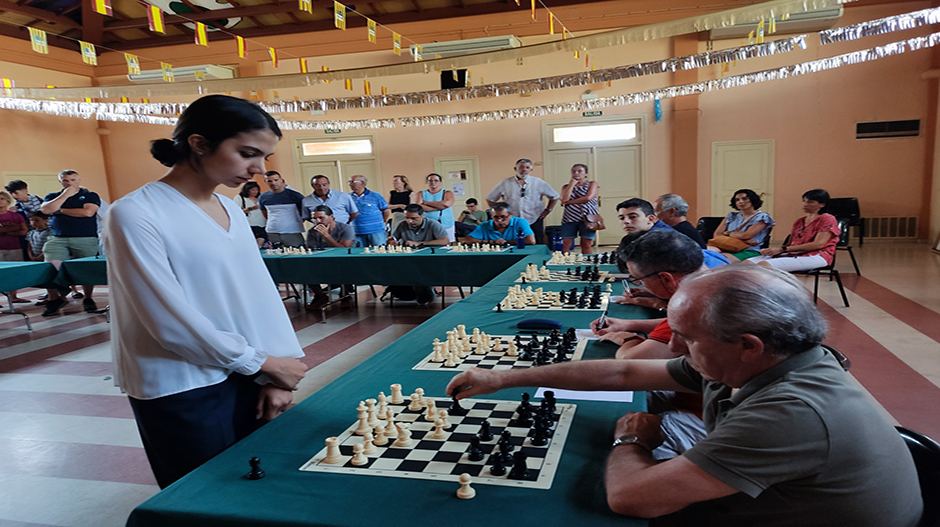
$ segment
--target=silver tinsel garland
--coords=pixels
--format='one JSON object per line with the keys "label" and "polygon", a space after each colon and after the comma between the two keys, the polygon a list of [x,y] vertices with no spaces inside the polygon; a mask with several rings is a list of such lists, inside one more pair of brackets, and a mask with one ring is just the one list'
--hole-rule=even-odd
{"label": "silver tinsel garland", "polygon": [[869,36],[884,34],[897,31],[912,29],[923,26],[940,23],[940,8],[933,8],[884,18],[843,27],[823,31],[819,33],[821,44],[824,45],[836,42],[850,41]]}

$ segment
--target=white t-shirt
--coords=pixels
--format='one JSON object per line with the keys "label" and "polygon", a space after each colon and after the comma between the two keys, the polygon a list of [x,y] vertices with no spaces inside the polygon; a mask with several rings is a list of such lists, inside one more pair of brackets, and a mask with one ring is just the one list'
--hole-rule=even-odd
{"label": "white t-shirt", "polygon": [[264,264],[244,213],[230,198],[215,194],[227,211],[231,223],[228,231],[173,187],[161,182],[152,182],[113,203],[107,216],[104,234],[108,263],[108,275],[112,321],[111,336],[116,385],[133,398],[148,400],[223,382],[232,372],[248,375],[258,372],[267,356],[298,357],[304,356],[275,285]]}
{"label": "white t-shirt", "polygon": [[540,178],[528,175],[525,181],[526,191],[523,197],[522,192],[522,187],[517,181],[515,176],[501,180],[485,198],[490,201],[504,201],[510,205],[515,216],[523,218],[531,224],[538,220],[539,215],[547,208],[542,198],[557,199],[561,196],[546,182]]}

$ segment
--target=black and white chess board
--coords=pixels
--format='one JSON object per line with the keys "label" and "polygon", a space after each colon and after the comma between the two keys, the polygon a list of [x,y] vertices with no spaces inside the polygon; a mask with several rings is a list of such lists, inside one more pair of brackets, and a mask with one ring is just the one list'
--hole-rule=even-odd
{"label": "black and white chess board", "polygon": [[[549,275],[547,278],[542,275],[537,278],[533,279],[526,277],[524,283],[543,282],[612,282],[616,280],[606,272],[599,272],[596,279],[592,280],[593,277],[589,275],[586,277],[583,271],[576,273],[572,266],[565,270],[549,270]],[[523,277],[521,276],[515,280],[515,283],[523,283]]]}
{"label": "black and white chess board", "polygon": [[[538,365],[538,359],[534,354],[526,353],[525,349],[534,340],[538,340],[541,346],[547,348],[548,354],[544,364],[559,362],[555,360],[562,346],[562,342],[554,343],[549,343],[549,338],[544,335],[519,335],[515,336],[497,335],[490,335],[491,342],[495,344],[496,340],[500,341],[501,352],[491,350],[481,354],[476,353],[478,347],[476,343],[471,343],[469,352],[464,358],[454,357],[455,366],[447,366],[444,361],[434,362],[434,353],[432,352],[411,369],[416,370],[452,372],[467,370],[476,367],[497,370],[519,369],[532,367]],[[580,338],[575,341],[572,351],[564,352],[565,360],[580,360],[584,353],[587,342],[586,338]],[[507,354],[509,343],[515,339],[521,342],[514,357]]]}
{"label": "black and white chess board", "polygon": [[610,293],[605,292],[599,293],[600,301],[593,308],[589,303],[585,303],[583,307],[579,307],[578,302],[583,294],[589,298],[593,295],[590,293],[577,292],[576,303],[571,303],[564,301],[560,302],[560,305],[555,305],[554,300],[549,299],[547,294],[543,293],[535,304],[526,303],[522,308],[515,308],[513,303],[505,302],[508,306],[500,304],[493,308],[493,311],[524,310],[549,310],[606,311],[609,301]]}
{"label": "black and white chess board", "polygon": [[[409,411],[406,404],[389,404],[387,408],[395,410],[394,421],[398,423],[409,423],[413,443],[407,447],[393,447],[394,437],[390,437],[387,445],[377,447],[376,452],[367,456],[369,461],[363,466],[352,465],[353,445],[364,442],[362,437],[354,434],[359,422],[354,423],[338,436],[341,460],[333,464],[324,463],[327,451],[325,447],[301,467],[300,471],[393,477],[458,482],[462,472],[473,476],[473,483],[539,489],[550,489],[576,409],[574,404],[555,403],[556,420],[551,429],[551,435],[544,446],[532,446],[531,426],[521,426],[516,417],[517,401],[464,399],[459,402],[467,412],[464,416],[449,416],[451,425],[444,439],[431,439],[427,437],[434,427],[433,423],[426,420],[421,411]],[[507,475],[495,476],[490,473],[493,454],[499,452],[497,445],[502,431],[509,431],[514,452],[525,452],[528,479],[510,479]],[[484,457],[479,461],[470,461],[468,453],[472,436],[479,434],[484,419],[489,422],[493,439],[479,442]],[[433,398],[439,409],[450,409],[453,402],[449,399]]]}

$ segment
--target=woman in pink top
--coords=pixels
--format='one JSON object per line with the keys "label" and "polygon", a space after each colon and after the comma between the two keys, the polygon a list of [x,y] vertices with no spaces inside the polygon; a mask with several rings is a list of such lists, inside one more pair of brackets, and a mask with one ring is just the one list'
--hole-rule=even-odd
{"label": "woman in pink top", "polygon": [[747,260],[751,262],[790,272],[808,270],[826,266],[832,263],[840,234],[837,219],[829,213],[820,214],[819,212],[829,201],[829,193],[821,188],[805,192],[802,197],[804,216],[793,224],[789,244],[776,248],[761,249],[761,255]]}

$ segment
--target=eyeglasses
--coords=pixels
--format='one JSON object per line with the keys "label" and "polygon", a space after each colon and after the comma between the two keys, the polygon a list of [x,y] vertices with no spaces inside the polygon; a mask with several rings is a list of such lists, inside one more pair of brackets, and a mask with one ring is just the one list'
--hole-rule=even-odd
{"label": "eyeglasses", "polygon": [[671,273],[676,272],[669,270],[662,271],[658,271],[641,277],[634,278],[629,276],[623,280],[625,282],[634,285],[638,286],[642,286],[642,281],[645,279],[664,272]]}
{"label": "eyeglasses", "polygon": [[526,187],[521,187],[520,192],[520,197],[525,197]]}
{"label": "eyeglasses", "polygon": [[492,215],[492,218],[495,219],[505,219],[511,217],[508,215]]}

